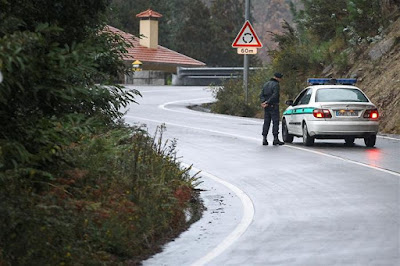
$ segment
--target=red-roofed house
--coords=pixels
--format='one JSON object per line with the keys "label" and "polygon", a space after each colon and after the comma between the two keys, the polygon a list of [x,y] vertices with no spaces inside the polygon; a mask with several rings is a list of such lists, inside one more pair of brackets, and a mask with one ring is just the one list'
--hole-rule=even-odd
{"label": "red-roofed house", "polygon": [[136,15],[140,20],[140,33],[141,39],[129,33],[124,32],[112,26],[107,26],[106,30],[108,30],[121,36],[128,42],[134,46],[127,49],[128,53],[123,55],[123,60],[130,64],[130,65],[137,60],[142,63],[141,67],[142,71],[136,71],[131,74],[124,77],[124,83],[141,85],[145,84],[160,85],[164,85],[167,75],[176,73],[178,67],[198,67],[205,66],[205,63],[179,53],[164,47],[158,44],[158,19],[162,17],[162,15],[152,10],[149,9]]}

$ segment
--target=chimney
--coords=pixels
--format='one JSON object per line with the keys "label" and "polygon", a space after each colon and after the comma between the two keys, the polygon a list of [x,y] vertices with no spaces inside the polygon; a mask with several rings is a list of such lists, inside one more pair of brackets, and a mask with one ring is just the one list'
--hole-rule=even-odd
{"label": "chimney", "polygon": [[147,10],[142,12],[136,15],[136,17],[140,18],[140,45],[153,49],[157,49],[158,45],[158,19],[163,16],[161,14],[150,9]]}

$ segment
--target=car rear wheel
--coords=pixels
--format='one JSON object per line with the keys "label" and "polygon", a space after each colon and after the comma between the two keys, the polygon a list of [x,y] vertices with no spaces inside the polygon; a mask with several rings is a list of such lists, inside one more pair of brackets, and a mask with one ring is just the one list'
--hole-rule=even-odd
{"label": "car rear wheel", "polygon": [[287,121],[283,120],[282,125],[282,138],[284,142],[288,143],[292,143],[294,138],[294,136],[290,134],[289,134],[286,122]]}
{"label": "car rear wheel", "polygon": [[348,146],[354,146],[354,144],[355,138],[353,137],[346,137],[345,140],[345,145]]}
{"label": "car rear wheel", "polygon": [[314,141],[315,139],[309,135],[307,126],[304,122],[303,129],[303,144],[306,146],[312,146],[314,145]]}
{"label": "car rear wheel", "polygon": [[369,136],[364,138],[365,145],[368,147],[374,147],[376,143],[376,135],[371,135]]}

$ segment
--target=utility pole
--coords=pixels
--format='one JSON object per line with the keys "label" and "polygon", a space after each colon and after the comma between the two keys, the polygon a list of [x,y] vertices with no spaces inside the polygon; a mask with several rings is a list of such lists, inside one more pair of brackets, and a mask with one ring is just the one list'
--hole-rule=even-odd
{"label": "utility pole", "polygon": [[[245,103],[247,106],[248,102],[248,82],[249,64],[249,55],[245,54],[244,57],[243,79],[243,84],[245,92]],[[246,0],[245,5],[245,21],[249,21],[250,19],[250,0]]]}

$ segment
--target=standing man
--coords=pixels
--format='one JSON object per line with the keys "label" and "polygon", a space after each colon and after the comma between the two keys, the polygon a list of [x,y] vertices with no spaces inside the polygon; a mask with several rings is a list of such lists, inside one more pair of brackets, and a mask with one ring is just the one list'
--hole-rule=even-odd
{"label": "standing man", "polygon": [[270,125],[272,119],[273,125],[272,131],[274,138],[273,145],[282,145],[285,143],[278,139],[279,129],[279,115],[280,117],[279,109],[280,87],[279,82],[282,80],[283,76],[281,73],[275,73],[273,78],[272,78],[267,82],[263,85],[260,96],[261,103],[261,107],[264,108],[264,116],[263,133],[262,131],[263,139],[263,145],[268,145],[267,137]]}

